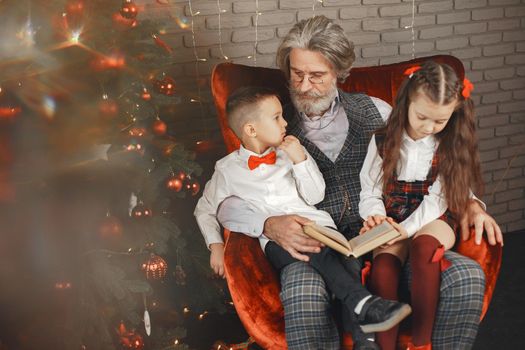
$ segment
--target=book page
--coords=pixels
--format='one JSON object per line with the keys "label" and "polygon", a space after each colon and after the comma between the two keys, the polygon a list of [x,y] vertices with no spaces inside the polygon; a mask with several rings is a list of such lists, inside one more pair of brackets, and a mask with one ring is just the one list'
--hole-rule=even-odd
{"label": "book page", "polygon": [[380,246],[401,235],[391,224],[385,221],[383,223],[377,226],[363,234],[356,237],[352,239],[349,243],[351,247],[352,253],[356,258]]}
{"label": "book page", "polygon": [[333,229],[323,226],[318,225],[314,223],[304,225],[306,228],[306,226],[310,226],[316,230],[320,232],[325,236],[329,237],[332,240],[340,244],[350,250],[350,245],[348,241],[344,236],[343,234]]}

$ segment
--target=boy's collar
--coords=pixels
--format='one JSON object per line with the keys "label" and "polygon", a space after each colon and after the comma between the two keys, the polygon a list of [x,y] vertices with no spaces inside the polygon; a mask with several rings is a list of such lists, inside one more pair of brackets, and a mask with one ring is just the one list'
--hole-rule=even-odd
{"label": "boy's collar", "polygon": [[273,151],[276,151],[274,147],[269,147],[266,151],[261,154],[256,153],[247,149],[241,144],[239,150],[238,150],[240,158],[243,160],[247,161],[250,156],[255,156],[260,157],[265,155]]}

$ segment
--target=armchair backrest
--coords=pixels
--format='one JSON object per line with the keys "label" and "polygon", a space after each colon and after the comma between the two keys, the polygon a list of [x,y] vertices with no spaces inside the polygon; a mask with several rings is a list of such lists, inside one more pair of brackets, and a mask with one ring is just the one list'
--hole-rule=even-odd
{"label": "armchair backrest", "polygon": [[[283,73],[277,69],[254,67],[229,63],[221,63],[214,68],[211,79],[211,86],[220,126],[228,152],[238,149],[240,142],[228,126],[225,109],[228,96],[239,87],[253,85],[271,88],[278,92],[284,105],[290,101],[287,82]],[[448,64],[455,70],[460,78],[464,78],[464,68],[460,60],[450,55],[438,55],[420,58],[398,63],[378,66],[353,68],[348,78],[343,82],[338,84],[341,89],[348,92],[361,92],[382,99],[392,105],[398,89],[405,77],[403,73],[407,68],[418,65],[429,59]]]}

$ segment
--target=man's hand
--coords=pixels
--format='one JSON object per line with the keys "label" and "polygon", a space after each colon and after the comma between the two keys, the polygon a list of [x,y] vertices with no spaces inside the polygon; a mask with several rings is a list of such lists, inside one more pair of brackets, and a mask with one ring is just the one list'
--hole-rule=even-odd
{"label": "man's hand", "polygon": [[210,245],[211,254],[210,257],[210,266],[216,274],[223,278],[225,277],[224,268],[224,244],[222,243],[214,243]]}
{"label": "man's hand", "polygon": [[478,246],[481,243],[484,230],[486,232],[488,241],[490,245],[494,245],[499,242],[503,247],[503,236],[500,227],[492,217],[485,212],[479,203],[475,200],[470,200],[465,214],[460,221],[462,240],[468,240],[470,235],[470,227],[474,225],[475,231],[475,242]]}
{"label": "man's hand", "polygon": [[292,161],[295,164],[299,163],[306,160],[306,155],[302,146],[297,138],[291,135],[284,136],[283,142],[277,147],[284,151]]}
{"label": "man's hand", "polygon": [[301,253],[318,253],[323,244],[305,235],[303,232],[302,226],[312,221],[298,215],[283,215],[281,216],[274,216],[267,219],[264,225],[264,232],[265,236],[274,241],[284,249],[290,253],[293,257],[301,261],[309,262],[309,257]]}

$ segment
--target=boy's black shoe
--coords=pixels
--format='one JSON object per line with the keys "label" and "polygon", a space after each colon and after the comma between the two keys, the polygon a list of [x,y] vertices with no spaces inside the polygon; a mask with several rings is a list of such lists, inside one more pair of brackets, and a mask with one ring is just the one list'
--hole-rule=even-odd
{"label": "boy's black shoe", "polygon": [[385,331],[393,327],[400,322],[411,313],[411,307],[407,304],[383,299],[377,296],[371,296],[365,303],[358,317],[358,321],[364,333],[371,333]]}

